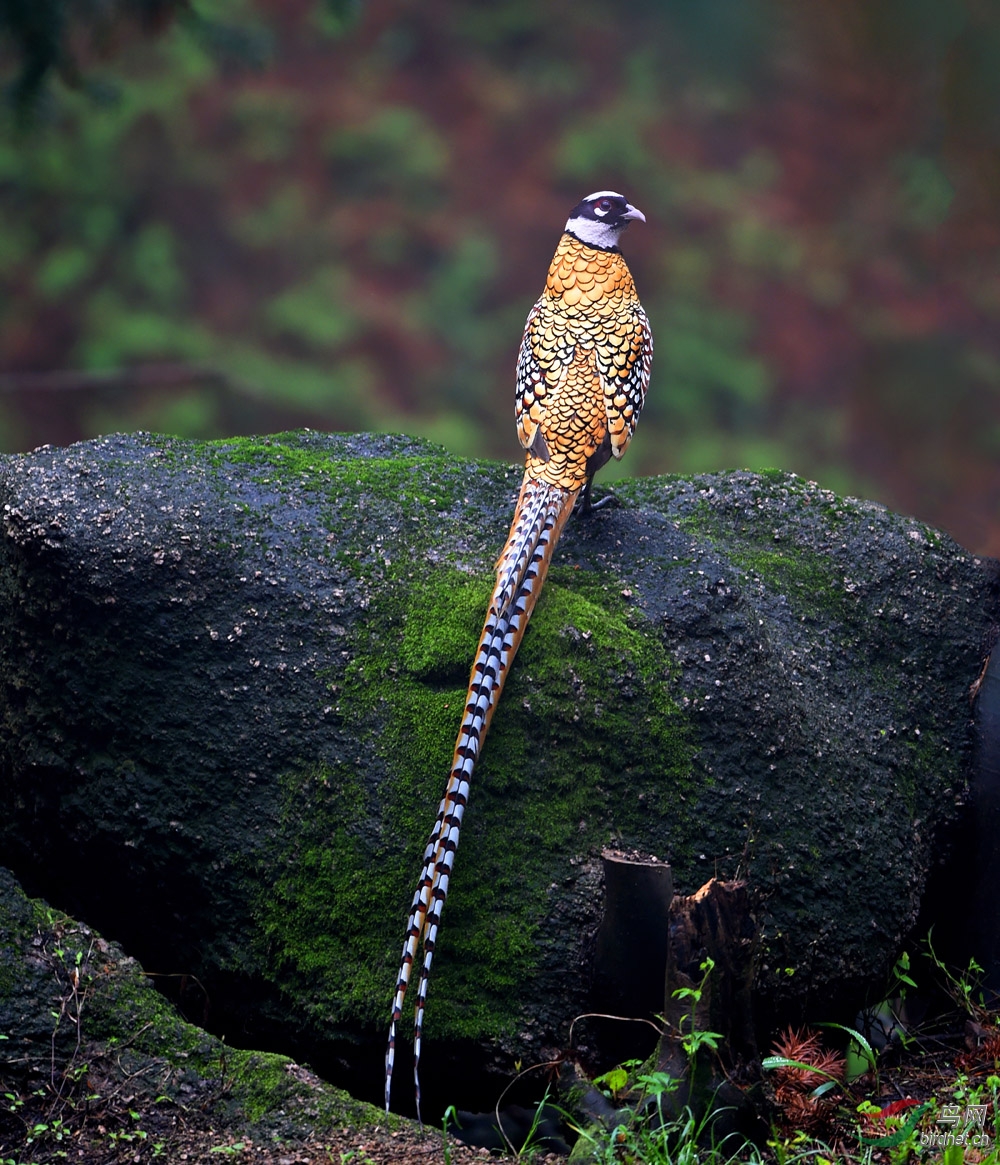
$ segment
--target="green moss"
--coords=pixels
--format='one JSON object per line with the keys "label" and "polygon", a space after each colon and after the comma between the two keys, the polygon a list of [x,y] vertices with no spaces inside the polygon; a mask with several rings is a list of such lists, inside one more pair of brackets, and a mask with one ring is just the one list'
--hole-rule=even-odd
{"label": "green moss", "polygon": [[[6,946],[0,950],[0,1011],[13,998],[17,985],[16,956],[14,948]],[[5,929],[2,918],[0,920],[0,928]],[[6,1031],[0,1031],[3,1036],[7,1037]]]}
{"label": "green moss", "polygon": [[228,1066],[231,1080],[238,1088],[247,1117],[254,1122],[258,1122],[280,1110],[297,1092],[295,1078],[288,1072],[290,1060],[282,1055],[232,1050]]}
{"label": "green moss", "polygon": [[[385,926],[378,923],[395,915],[395,900],[383,872],[384,859],[374,847],[366,845],[363,827],[368,799],[354,773],[318,771],[286,778],[284,793],[284,824],[293,841],[283,850],[272,885],[258,907],[258,917],[269,948],[268,966],[275,977],[326,1029],[360,1015],[368,1016],[381,1005],[388,985],[378,971],[385,961]],[[352,790],[357,801],[344,811],[337,789]]]}
{"label": "green moss", "polygon": [[304,1125],[314,1135],[335,1127],[373,1125],[400,1127],[403,1121],[328,1085],[323,1085],[310,1073],[282,1055],[232,1049],[227,1052],[224,1066],[226,1083],[233,1105],[249,1126],[302,1136]]}
{"label": "green moss", "polygon": [[302,440],[302,434],[290,433],[263,437],[235,438],[189,445],[194,459],[203,459],[218,469],[237,464],[257,471],[249,477],[259,484],[273,485],[283,492],[294,486],[296,478],[338,497],[338,487],[349,490],[352,497],[387,499],[398,502],[404,515],[415,506],[435,506],[447,490],[429,492],[423,479],[429,475],[445,485],[450,477],[458,477],[454,459],[429,444],[403,441],[403,445],[415,445],[418,451],[409,456],[395,452],[386,456],[333,458],[328,443],[311,444]]}
{"label": "green moss", "polygon": [[793,609],[808,615],[834,611],[846,614],[849,609],[840,580],[828,560],[822,555],[808,553],[798,548],[788,551],[750,547],[730,549],[729,556],[734,563],[756,577],[775,593],[785,595]]}
{"label": "green moss", "polygon": [[776,496],[796,497],[803,506],[816,505],[818,514],[830,525],[838,523],[846,514],[843,499],[835,499],[836,506],[826,504],[823,499],[834,496],[782,470],[766,470],[754,475],[761,487],[753,492],[757,504],[768,507],[758,514],[750,507],[732,508],[725,497],[693,497],[674,519],[680,528],[719,545],[727,559],[775,593],[784,595],[792,609],[803,616],[850,618],[854,608],[844,591],[842,581],[826,552],[798,542],[783,547],[781,534],[772,523],[783,520],[768,513]]}
{"label": "green moss", "polygon": [[426,583],[414,587],[404,628],[399,658],[401,666],[417,680],[464,679],[464,675],[456,669],[456,662],[468,655],[467,674],[472,663],[469,645],[482,625],[492,589],[492,581],[486,578],[466,576],[455,570],[447,571],[447,579],[435,579],[437,583],[445,582],[445,586],[432,587]]}
{"label": "green moss", "polygon": [[[698,500],[689,504],[685,511],[674,516],[674,520],[679,528],[694,534],[718,534],[720,530],[719,517],[706,500]],[[681,486],[687,483],[682,482]]]}
{"label": "green moss", "polygon": [[[409,437],[386,435],[371,439],[359,449],[353,437],[291,433],[259,438],[233,438],[201,444],[176,444],[172,451],[194,470],[210,469],[210,485],[226,507],[240,506],[231,493],[234,475],[251,502],[239,517],[249,541],[263,544],[276,535],[299,537],[303,543],[315,539],[315,525],[304,518],[301,531],[270,529],[271,512],[287,513],[287,503],[314,509],[328,535],[323,552],[335,562],[343,561],[353,574],[373,560],[393,577],[403,577],[406,565],[397,560],[406,555],[411,562],[433,544],[445,560],[459,558],[441,530],[463,525],[476,510],[467,500],[471,479],[496,480],[499,466],[488,462],[459,462],[439,446]],[[381,570],[371,581],[380,583],[385,577]],[[498,530],[496,537],[498,545],[504,534]]]}
{"label": "green moss", "polygon": [[[671,696],[676,670],[659,646],[632,626],[614,582],[585,572],[554,569],[544,590],[507,685],[477,770],[435,963],[434,1022],[436,1036],[479,1037],[509,1031],[541,958],[537,932],[548,912],[548,887],[565,873],[571,856],[594,852],[611,839],[612,818],[620,841],[641,846],[670,818],[683,833],[677,796],[691,778],[687,724]],[[368,644],[353,661],[339,699],[353,710],[360,744],[368,739],[386,774],[347,770],[303,772],[285,781],[284,811],[289,841],[273,864],[281,872],[257,908],[284,984],[294,983],[297,997],[312,999],[317,1019],[336,1024],[359,1019],[381,1024],[388,1009],[403,928],[430,826],[444,786],[464,705],[467,677],[492,585],[492,573],[470,575],[440,562],[415,582],[402,573],[380,590],[369,612]]]}

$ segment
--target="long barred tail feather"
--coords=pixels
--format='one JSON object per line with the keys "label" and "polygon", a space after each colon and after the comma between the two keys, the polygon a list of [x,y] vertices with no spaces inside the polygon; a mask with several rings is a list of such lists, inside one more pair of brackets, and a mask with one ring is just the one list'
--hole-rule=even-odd
{"label": "long barred tail feather", "polygon": [[[516,592],[526,577],[531,559],[540,544],[547,545],[551,551],[554,547],[570,510],[560,519],[560,515],[568,491],[525,476],[520,491],[507,541],[496,563],[497,580],[490,604],[490,611],[499,614],[507,611]],[[544,574],[549,561],[547,556],[540,581],[544,581]],[[575,500],[579,490],[574,490],[570,496]],[[476,679],[474,666],[471,680]]]}
{"label": "long barred tail feather", "polygon": [[401,1018],[403,1002],[417,950],[430,897],[438,838],[447,808],[447,799],[443,797],[425,850],[421,877],[416,889],[411,907],[401,960],[399,975],[393,1004],[386,1058],[385,1097],[386,1112],[389,1112],[392,1071],[394,1060],[397,1021]]}
{"label": "long barred tail feather", "polygon": [[524,477],[508,539],[497,563],[497,579],[470,676],[465,712],[457,740],[446,790],[425,850],[422,873],[412,903],[394,1000],[386,1060],[385,1101],[388,1112],[395,1050],[395,1034],[418,948],[422,942],[423,958],[415,1011],[414,1046],[414,1072],[418,1119],[420,1115],[419,1065],[423,1020],[433,955],[475,764],[510,667],[543,584],[554,549],[579,492]]}

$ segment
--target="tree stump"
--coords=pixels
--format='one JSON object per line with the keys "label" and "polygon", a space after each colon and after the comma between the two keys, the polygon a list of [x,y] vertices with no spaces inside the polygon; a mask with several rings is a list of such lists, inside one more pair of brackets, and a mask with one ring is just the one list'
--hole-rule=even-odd
{"label": "tree stump", "polygon": [[652,1020],[660,1013],[663,1003],[663,978],[666,965],[673,883],[671,866],[655,858],[629,855],[606,849],[602,854],[604,869],[604,912],[595,943],[593,983],[593,999],[602,1010],[626,1017]]}
{"label": "tree stump", "polygon": [[[745,882],[721,882],[713,878],[691,896],[677,896],[671,902],[663,1013],[666,1024],[657,1049],[656,1069],[682,1081],[681,1087],[666,1097],[662,1109],[674,1116],[687,1105],[716,1140],[736,1131],[751,1136],[758,1121],[754,1106],[741,1085],[759,1079],[759,1060],[754,1031],[751,993],[758,931],[750,909]],[[714,1033],[711,1041],[702,1040],[698,1033]]]}
{"label": "tree stump", "polygon": [[[563,1066],[562,1086],[583,1119],[608,1126],[636,1119],[670,1120],[688,1107],[703,1127],[704,1139],[719,1142],[732,1132],[751,1137],[766,1131],[744,1086],[759,1081],[759,1064],[753,1020],[751,993],[758,936],[745,883],[711,880],[691,896],[674,896],[670,866],[654,858],[604,851],[605,910],[595,942],[592,1000],[596,1011],[619,1018],[600,1033],[601,1058],[612,1062],[648,1054],[652,1044],[641,1025],[620,1023],[622,1019],[653,1020],[661,1031],[653,1059],[656,1070],[679,1082],[675,1089],[650,1098],[638,1113],[618,1111],[570,1065]],[[707,1041],[700,1033],[714,1033]]]}

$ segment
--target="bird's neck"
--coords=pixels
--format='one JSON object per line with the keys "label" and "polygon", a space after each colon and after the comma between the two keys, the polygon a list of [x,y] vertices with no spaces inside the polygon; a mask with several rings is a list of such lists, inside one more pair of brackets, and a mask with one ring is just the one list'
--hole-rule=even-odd
{"label": "bird's neck", "polygon": [[608,294],[621,294],[631,288],[631,277],[624,259],[619,251],[598,248],[584,242],[568,232],[564,232],[555,251],[546,280],[545,295],[568,307],[598,299]]}

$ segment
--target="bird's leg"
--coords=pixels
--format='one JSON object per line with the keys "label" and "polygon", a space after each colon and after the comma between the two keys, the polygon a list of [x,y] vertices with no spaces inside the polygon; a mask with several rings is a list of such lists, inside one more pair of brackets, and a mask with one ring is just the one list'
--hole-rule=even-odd
{"label": "bird's leg", "polygon": [[601,509],[609,505],[618,503],[613,491],[609,491],[596,502],[591,499],[592,476],[588,476],[576,508],[582,516],[586,516],[595,510]]}

